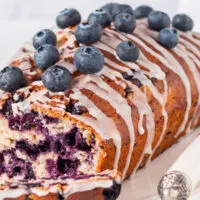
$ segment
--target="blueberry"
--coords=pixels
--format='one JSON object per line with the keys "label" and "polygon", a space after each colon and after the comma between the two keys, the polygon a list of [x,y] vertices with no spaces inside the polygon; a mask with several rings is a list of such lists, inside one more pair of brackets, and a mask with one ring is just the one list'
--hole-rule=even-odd
{"label": "blueberry", "polygon": [[132,87],[131,89],[128,85],[124,90],[125,94],[125,98],[126,97],[131,93],[132,93]]}
{"label": "blueberry", "polygon": [[92,147],[88,145],[84,139],[82,139],[82,141],[81,139],[77,145],[77,149],[79,150],[88,152],[92,150],[91,149]]}
{"label": "blueberry", "polygon": [[49,44],[55,46],[56,46],[57,39],[55,33],[52,31],[47,29],[43,29],[45,30],[42,30],[35,34],[33,38],[33,45],[35,49],[37,49],[41,46],[45,44]]}
{"label": "blueberry", "polygon": [[84,24],[81,24],[76,28],[75,33],[76,38],[78,42],[83,43],[87,45],[91,44],[98,41],[101,37],[103,32],[102,26],[97,23],[90,24],[86,23],[82,23]]}
{"label": "blueberry", "polygon": [[57,166],[58,170],[61,174],[68,173],[70,169],[73,169],[74,171],[78,168],[79,162],[78,160],[62,159],[60,156],[57,161]]}
{"label": "blueberry", "polygon": [[80,115],[88,111],[87,110],[85,107],[77,105],[69,104],[66,106],[66,111],[69,112],[74,115],[77,114],[75,115]]}
{"label": "blueberry", "polygon": [[138,7],[134,10],[134,15],[136,19],[139,19],[148,17],[148,16],[153,10],[153,8],[147,5],[143,5]]}
{"label": "blueberry", "polygon": [[114,10],[117,10],[117,14],[119,14],[118,11],[119,9],[118,8],[120,4],[118,3],[110,3],[103,5],[101,8],[101,10],[103,10],[107,12],[109,14],[110,14],[112,20],[114,20],[116,14],[114,14]]}
{"label": "blueberry", "polygon": [[0,73],[0,89],[5,91],[8,92],[12,92],[20,88],[25,83],[25,79],[23,74],[21,70],[21,69],[18,68],[13,66],[8,66],[1,70]]}
{"label": "blueberry", "polygon": [[115,19],[114,24],[116,29],[121,32],[130,33],[132,33],[134,30],[136,26],[136,21],[134,17],[128,13],[121,13],[119,14],[115,17]]}
{"label": "blueberry", "polygon": [[74,64],[78,70],[84,73],[89,74],[93,74],[98,72],[103,68],[104,64],[104,58],[102,53],[97,48],[88,46],[82,46],[84,47],[80,47],[78,51],[75,53],[74,58]]}
{"label": "blueberry", "polygon": [[89,24],[96,23],[100,24],[103,28],[108,27],[111,23],[111,16],[104,10],[100,10],[102,9],[98,10],[97,10],[89,15],[88,20],[88,22]]}
{"label": "blueberry", "polygon": [[69,9],[65,9],[61,11],[58,15],[56,19],[57,26],[62,29],[66,28],[70,26],[75,26],[79,24],[81,20],[81,16],[79,12],[75,9],[71,8]]}
{"label": "blueberry", "polygon": [[173,19],[173,27],[174,27],[182,31],[190,31],[192,30],[194,26],[194,22],[193,21],[188,15],[184,14],[177,14]]}
{"label": "blueberry", "polygon": [[45,69],[46,69],[53,65],[57,62],[58,62],[59,58],[59,52],[56,47],[55,47],[51,45],[45,44],[47,45],[43,45],[39,47],[35,53],[34,58],[34,60],[38,68]]}
{"label": "blueberry", "polygon": [[65,68],[61,66],[56,65],[49,68],[49,69],[45,71],[42,77],[42,81],[45,87],[51,91],[53,92],[57,92],[64,91],[70,88],[72,80],[72,77],[70,72]]}
{"label": "blueberry", "polygon": [[63,154],[63,156],[66,152],[66,149],[65,148],[59,140],[56,140],[53,145],[53,151],[58,154]]}
{"label": "blueberry", "polygon": [[168,14],[165,13],[160,11],[153,11],[149,14],[148,19],[149,28],[154,30],[159,31],[164,28],[169,27],[171,22],[170,17],[169,18]]}
{"label": "blueberry", "polygon": [[138,59],[139,55],[140,51],[139,53],[139,48],[133,43],[129,41],[125,41],[121,43],[117,46],[116,51],[117,54],[120,59],[124,61],[134,62]]}
{"label": "blueberry", "polygon": [[39,151],[43,153],[48,152],[50,151],[51,141],[49,140],[43,140],[45,141],[40,141],[38,145],[38,147]]}
{"label": "blueberry", "polygon": [[109,3],[101,7],[101,9],[106,11],[106,12],[110,14],[112,20],[114,21],[116,16],[121,13],[124,12],[128,13],[132,15],[134,15],[133,10],[130,6],[126,4],[113,3]]}
{"label": "blueberry", "polygon": [[178,34],[176,29],[170,28],[166,28],[162,30],[161,30],[158,37],[158,41],[164,46],[168,48],[172,48],[176,47],[179,41],[179,39]]}
{"label": "blueberry", "polygon": [[47,159],[46,162],[46,167],[49,174],[51,178],[54,178],[59,176],[59,173],[57,167],[57,162],[55,162],[55,161],[51,159]]}
{"label": "blueberry", "polygon": [[28,141],[22,140],[18,141],[16,143],[16,148],[20,151],[25,152],[28,156],[34,160],[36,159],[40,152],[39,151],[39,150],[36,145],[29,144]]}
{"label": "blueberry", "polygon": [[65,200],[65,199],[62,194],[58,193],[56,195],[57,200]]}
{"label": "blueberry", "polygon": [[121,185],[120,185],[115,182],[114,182],[113,186],[110,188],[106,189],[105,188],[103,192],[104,200],[116,200],[119,196],[121,189]]}
{"label": "blueberry", "polygon": [[76,138],[75,132],[71,132],[73,133],[66,134],[63,139],[63,143],[66,145],[73,146],[76,144],[76,140],[75,136]]}

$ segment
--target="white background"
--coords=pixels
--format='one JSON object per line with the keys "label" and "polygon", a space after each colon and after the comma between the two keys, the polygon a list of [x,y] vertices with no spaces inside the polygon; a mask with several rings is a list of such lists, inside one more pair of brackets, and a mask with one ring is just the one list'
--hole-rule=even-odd
{"label": "white background", "polygon": [[[65,8],[75,7],[79,10],[84,18],[86,18],[90,12],[99,7],[103,4],[109,2],[108,0],[0,0],[0,67],[3,68],[9,59],[26,40],[31,39],[34,34],[39,30],[43,28],[48,28],[54,25],[56,16],[59,11]],[[169,160],[169,152],[173,154],[175,159],[183,150],[187,145],[183,146],[182,144],[175,147],[155,161],[145,170],[138,173],[133,181],[128,181],[124,186],[123,193],[120,200],[128,200],[132,195],[131,191],[135,193],[135,197],[139,200],[146,199],[156,200],[159,198],[157,197],[148,198],[147,196],[156,194],[156,184],[154,179],[158,179],[165,170],[171,165],[174,160]],[[154,9],[158,9],[167,12],[172,17],[177,13],[187,13],[195,20],[195,30],[200,31],[200,0],[118,0],[118,2],[128,3],[134,8],[139,5],[144,4],[150,4]],[[190,200],[199,200],[200,196],[193,195]],[[140,198],[141,193],[143,197],[147,194],[146,198]],[[173,151],[178,155],[174,155]],[[159,174],[155,171],[158,170]]]}

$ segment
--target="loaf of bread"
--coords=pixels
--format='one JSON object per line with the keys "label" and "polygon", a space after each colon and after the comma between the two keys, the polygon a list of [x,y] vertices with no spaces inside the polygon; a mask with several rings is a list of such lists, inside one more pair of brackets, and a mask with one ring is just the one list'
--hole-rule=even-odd
{"label": "loaf of bread", "polygon": [[[191,31],[187,32],[178,31],[179,35],[179,44],[174,48],[170,49],[163,46],[157,41],[158,32],[149,29],[147,19],[137,20],[136,28],[133,33],[122,33],[116,30],[113,24],[104,29],[101,39],[90,45],[97,48],[103,53],[105,61],[103,69],[95,74],[82,74],[74,65],[74,54],[80,47],[74,34],[75,26],[64,29],[55,30],[57,38],[57,47],[60,53],[60,59],[56,64],[66,68],[72,73],[72,87],[64,92],[51,92],[43,84],[41,80],[43,71],[37,67],[34,61],[35,50],[30,42],[26,43],[12,60],[9,65],[20,68],[26,78],[26,85],[14,92],[1,91],[0,100],[0,155],[1,163],[0,167],[1,199],[17,199],[22,200],[27,199],[56,199],[55,193],[60,195],[57,199],[77,200],[88,199],[103,200],[104,198],[102,194],[104,190],[112,187],[114,183],[120,184],[118,172],[114,171],[103,171],[116,169],[121,173],[123,180],[147,164],[181,138],[199,125],[200,117],[200,34]],[[136,62],[125,62],[116,55],[115,49],[122,42],[128,40],[137,45],[140,50],[140,55]],[[72,187],[79,184],[78,190]],[[38,195],[40,189],[44,195]],[[11,192],[16,189],[20,191]],[[66,188],[66,195],[63,188]],[[87,186],[83,186],[83,181]],[[88,187],[87,183],[91,183]]]}

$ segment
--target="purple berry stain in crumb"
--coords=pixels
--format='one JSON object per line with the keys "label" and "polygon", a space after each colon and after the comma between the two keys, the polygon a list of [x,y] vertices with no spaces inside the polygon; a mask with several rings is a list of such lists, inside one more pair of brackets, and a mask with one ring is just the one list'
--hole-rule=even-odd
{"label": "purple berry stain in crumb", "polygon": [[4,158],[3,153],[0,153],[0,174],[2,174],[4,170],[4,164],[3,166]]}
{"label": "purple berry stain in crumb", "polygon": [[[35,178],[34,173],[33,171],[30,163],[23,160],[17,157],[15,153],[14,154],[15,150],[13,148],[12,150],[4,151],[2,154],[4,159],[3,160],[3,169],[4,169],[2,173],[6,173],[8,176],[8,177],[12,178],[14,176],[23,175],[24,177],[24,179],[33,179]],[[6,156],[7,160],[9,161],[6,163],[4,161]]]}
{"label": "purple berry stain in crumb", "polygon": [[86,139],[83,138],[82,134],[78,132],[76,135],[76,145],[77,149],[82,151],[86,151],[86,152],[91,150],[92,147],[87,144]]}
{"label": "purple berry stain in crumb", "polygon": [[4,115],[6,119],[7,118],[8,118],[13,114],[12,109],[12,105],[11,107],[12,101],[13,100],[9,100],[4,104],[3,109],[0,110],[0,114]]}
{"label": "purple berry stain in crumb", "polygon": [[75,114],[80,115],[88,111],[87,110],[87,109],[83,107],[76,105],[70,101],[70,102],[66,107],[66,111],[72,114]]}
{"label": "purple berry stain in crumb", "polygon": [[66,150],[62,143],[58,140],[56,140],[53,145],[53,151],[58,154],[63,155],[66,153]]}
{"label": "purple berry stain in crumb", "polygon": [[46,116],[43,117],[43,118],[38,115],[37,113],[31,112],[32,113],[27,113],[23,115],[19,116],[19,115],[14,116],[10,115],[9,119],[8,117],[9,125],[10,129],[13,130],[23,131],[33,129],[31,128],[35,128],[36,132],[46,134],[48,134],[48,130],[43,126],[43,124],[42,120],[44,119],[45,123],[48,124],[54,124],[58,123],[58,119],[57,118],[53,118]]}
{"label": "purple berry stain in crumb", "polygon": [[39,142],[38,147],[39,151],[43,153],[49,152],[51,149],[51,140],[49,139],[45,139],[47,140],[41,141]]}
{"label": "purple berry stain in crumb", "polygon": [[46,167],[48,172],[49,172],[50,177],[53,178],[64,175],[66,175],[70,177],[72,177],[76,175],[78,166],[80,165],[80,161],[77,159],[64,159],[60,157],[58,157],[57,161],[56,161],[49,159],[46,162],[47,167]]}
{"label": "purple berry stain in crumb", "polygon": [[25,152],[32,160],[36,160],[40,152],[37,146],[38,145],[33,144],[33,145],[28,143],[27,141],[23,140],[19,141],[17,141],[16,144],[16,148],[23,152]]}
{"label": "purple berry stain in crumb", "polygon": [[64,136],[63,141],[64,145],[73,146],[76,144],[76,132],[79,130],[75,127]]}
{"label": "purple berry stain in crumb", "polygon": [[48,172],[50,176],[50,177],[55,178],[53,177],[58,177],[59,175],[59,173],[57,167],[56,162],[50,159],[48,159],[47,161],[46,159],[46,164],[47,166],[46,167]]}
{"label": "purple berry stain in crumb", "polygon": [[60,121],[59,120],[58,118],[53,118],[46,115],[45,114],[44,118],[47,124],[56,124]]}
{"label": "purple berry stain in crumb", "polygon": [[64,159],[60,157],[59,157],[57,161],[57,164],[58,170],[60,174],[66,174],[66,173],[70,175],[75,175],[76,173],[76,171],[79,165],[80,165],[80,161],[77,159],[72,160],[70,159]]}

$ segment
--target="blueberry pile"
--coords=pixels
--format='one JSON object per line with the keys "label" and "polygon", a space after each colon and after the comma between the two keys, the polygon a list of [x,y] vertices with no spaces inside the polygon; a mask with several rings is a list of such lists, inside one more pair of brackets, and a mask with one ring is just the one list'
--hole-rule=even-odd
{"label": "blueberry pile", "polygon": [[[112,21],[116,30],[123,33],[132,34],[136,27],[136,20],[138,19],[147,18],[149,28],[155,31],[159,31],[157,41],[165,47],[170,49],[176,47],[179,41],[178,30],[186,32],[192,30],[194,26],[193,20],[187,14],[179,14],[175,15],[172,22],[168,14],[161,11],[153,10],[153,8],[147,5],[138,6],[134,11],[132,7],[126,4],[114,3],[108,3],[88,15],[87,22],[81,23],[81,15],[76,9],[72,8],[62,10],[58,15],[56,19],[56,23],[59,28],[62,29],[75,26],[74,32],[77,42],[81,46],[74,55],[74,66],[81,72],[87,74],[92,74],[97,73],[103,68],[104,62],[104,58],[102,53],[94,47],[88,46],[100,40],[103,34],[103,29],[111,26]],[[33,45],[35,49],[34,60],[35,65],[43,72],[42,81],[45,87],[52,92],[57,92],[64,91],[70,88],[72,81],[72,74],[65,68],[56,64],[60,58],[60,53],[56,46],[57,42],[56,34],[52,31],[48,29],[43,29],[34,35],[33,40]],[[9,92],[13,92],[26,84],[26,80],[22,71],[18,68],[13,66],[9,66],[0,71],[0,89]],[[117,57],[124,61],[134,62],[138,59],[140,52],[138,47],[130,41],[124,41],[117,46],[116,51]]]}

